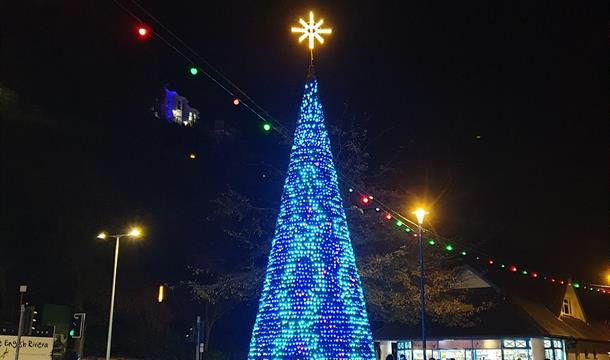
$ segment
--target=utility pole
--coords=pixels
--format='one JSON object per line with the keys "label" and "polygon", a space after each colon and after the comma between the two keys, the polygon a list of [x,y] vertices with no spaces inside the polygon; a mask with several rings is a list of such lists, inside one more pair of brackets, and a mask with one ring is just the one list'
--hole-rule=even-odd
{"label": "utility pole", "polygon": [[111,354],[112,329],[113,323],[113,319],[115,296],[116,283],[117,273],[117,269],[119,253],[119,249],[120,239],[123,237],[137,238],[141,236],[141,230],[135,226],[129,233],[112,235],[106,234],[105,232],[101,232],[97,237],[98,239],[115,238],[115,254],[114,258],[113,279],[112,285],[110,305],[109,320],[107,341],[106,352],[106,360],[110,360]]}
{"label": "utility pole", "polygon": [[18,328],[17,337],[17,341],[15,351],[15,360],[19,360],[19,354],[21,342],[21,337],[23,330],[23,325],[25,309],[25,305],[23,303],[23,298],[24,294],[27,290],[27,286],[25,285],[20,285],[19,289],[20,295],[20,312]]}
{"label": "utility pole", "polygon": [[196,349],[195,360],[201,360],[201,352],[202,354],[200,343],[201,345],[201,316],[198,315],[196,318],[196,341],[195,339]]}
{"label": "utility pole", "polygon": [[427,360],[426,349],[426,338],[425,315],[425,275],[424,266],[423,247],[422,226],[425,216],[429,213],[425,210],[420,208],[412,213],[416,215],[418,223],[419,256],[420,278],[420,316],[421,334],[422,342],[423,360]]}
{"label": "utility pole", "polygon": [[426,353],[426,341],[425,318],[425,289],[424,285],[425,275],[424,267],[423,248],[422,229],[421,222],[418,226],[419,252],[420,278],[420,312],[421,322],[420,320],[421,330],[422,345],[423,355],[423,360],[427,360]]}

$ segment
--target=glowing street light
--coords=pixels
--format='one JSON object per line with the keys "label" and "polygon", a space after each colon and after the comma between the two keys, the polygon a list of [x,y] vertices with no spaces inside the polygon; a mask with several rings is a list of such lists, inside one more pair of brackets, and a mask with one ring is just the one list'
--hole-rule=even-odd
{"label": "glowing street light", "polygon": [[426,345],[425,322],[425,300],[424,296],[425,292],[424,284],[425,274],[424,270],[423,247],[422,226],[425,216],[430,213],[422,208],[418,208],[412,213],[416,216],[418,223],[418,229],[419,251],[420,275],[420,316],[422,345],[423,355],[423,359],[427,359],[426,354]]}
{"label": "glowing street light", "polygon": [[424,218],[429,212],[421,208],[418,208],[418,209],[413,212],[412,213],[417,216],[416,217],[419,225],[423,224]]}
{"label": "glowing street light", "polygon": [[106,360],[110,360],[111,345],[112,333],[113,317],[116,282],[120,239],[123,237],[127,237],[136,238],[140,237],[142,233],[141,229],[137,227],[133,227],[128,233],[110,235],[104,232],[99,233],[96,238],[100,239],[115,238],[115,253],[114,262],[113,277],[110,308],[109,319],[108,333],[106,355]]}
{"label": "glowing street light", "polygon": [[135,238],[140,237],[141,233],[141,230],[139,228],[136,227],[132,228],[128,235]]}

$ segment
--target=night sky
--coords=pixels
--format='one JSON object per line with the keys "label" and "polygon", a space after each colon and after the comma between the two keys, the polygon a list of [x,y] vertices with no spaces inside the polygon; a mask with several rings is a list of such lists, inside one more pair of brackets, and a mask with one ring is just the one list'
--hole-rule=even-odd
{"label": "night sky", "polygon": [[[144,1],[140,3],[285,126],[294,129],[309,57],[306,47],[299,45],[289,30],[311,7],[335,30],[316,54],[316,68],[328,124],[368,128],[371,140],[371,172],[384,165],[408,169],[409,179],[389,179],[395,190],[415,189],[432,204],[431,223],[444,236],[458,237],[488,253],[554,273],[600,284],[610,269],[610,248],[608,239],[607,4],[518,1],[506,2],[409,1],[405,2],[240,2]],[[33,297],[44,302],[70,303],[73,271],[65,251],[88,253],[88,264],[110,281],[113,245],[94,239],[99,230],[120,232],[134,222],[146,229],[144,241],[122,246],[119,292],[131,286],[153,293],[158,282],[180,280],[189,264],[204,263],[210,200],[229,186],[249,193],[256,201],[269,206],[278,204],[290,149],[278,134],[260,131],[260,121],[242,107],[232,106],[232,98],[203,76],[189,76],[190,64],[156,37],[140,41],[135,32],[138,23],[111,1],[8,1],[0,3],[0,84],[19,93],[21,104],[38,107],[45,116],[2,122],[0,169],[1,198],[0,261],[9,292],[22,282],[30,283]],[[154,118],[149,110],[164,84],[181,93],[202,115],[195,128],[185,128]],[[212,129],[219,120],[230,135],[221,138]],[[130,0],[121,2],[147,19]],[[190,151],[197,153],[197,160],[187,159]]]}

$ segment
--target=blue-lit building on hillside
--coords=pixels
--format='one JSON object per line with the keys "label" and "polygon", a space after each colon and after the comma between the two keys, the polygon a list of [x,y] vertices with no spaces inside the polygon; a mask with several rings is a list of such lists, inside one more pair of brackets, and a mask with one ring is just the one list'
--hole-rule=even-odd
{"label": "blue-lit building on hillside", "polygon": [[[610,304],[607,295],[575,290],[573,286],[544,284],[524,278],[509,279],[510,275],[482,274],[468,267],[456,288],[465,289],[481,299],[491,300],[494,306],[480,312],[478,324],[469,328],[452,328],[433,324],[428,328],[426,346],[426,359],[451,360],[608,360],[610,353]],[[377,359],[385,360],[390,353],[396,360],[423,360],[422,345],[418,326],[407,326],[396,324],[387,324],[373,332]]]}
{"label": "blue-lit building on hillside", "polygon": [[156,103],[152,113],[157,117],[171,123],[174,123],[185,126],[193,126],[199,118],[199,111],[189,105],[189,100],[185,97],[180,95],[177,91],[170,90],[164,87],[163,91],[162,100]]}

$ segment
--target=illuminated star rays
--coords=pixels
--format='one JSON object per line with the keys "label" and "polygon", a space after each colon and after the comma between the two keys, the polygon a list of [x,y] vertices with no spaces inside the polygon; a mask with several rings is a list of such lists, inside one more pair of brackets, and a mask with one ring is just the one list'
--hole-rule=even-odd
{"label": "illuminated star rays", "polygon": [[303,42],[306,39],[308,39],[309,48],[313,58],[313,50],[315,46],[315,40],[317,40],[320,44],[324,44],[324,39],[320,34],[332,34],[332,28],[321,28],[325,20],[321,19],[315,23],[313,11],[310,11],[309,16],[309,23],[305,22],[301,17],[299,21],[302,27],[292,27],[291,30],[294,33],[299,33],[303,34],[299,38],[299,43]]}

